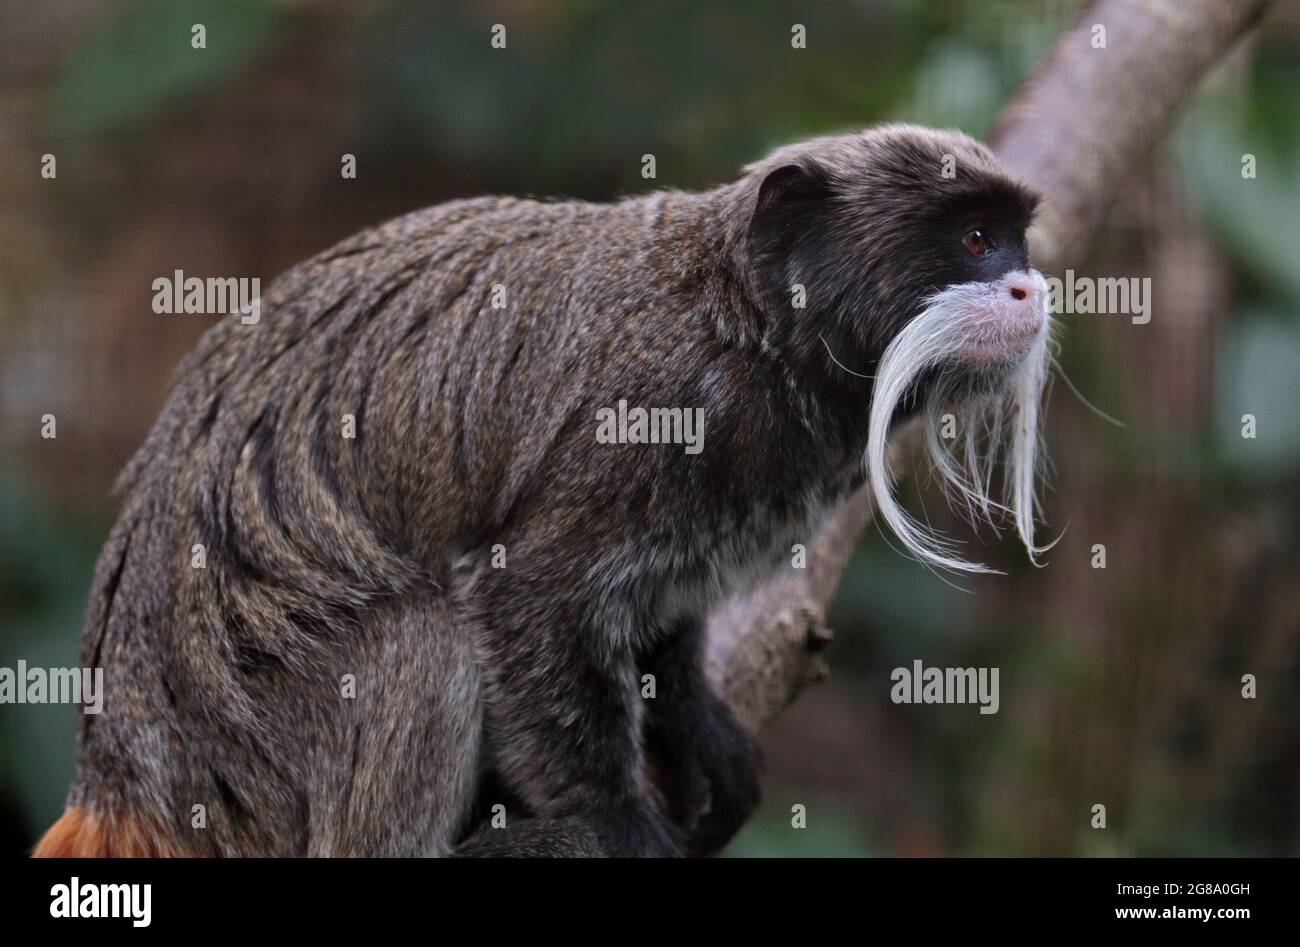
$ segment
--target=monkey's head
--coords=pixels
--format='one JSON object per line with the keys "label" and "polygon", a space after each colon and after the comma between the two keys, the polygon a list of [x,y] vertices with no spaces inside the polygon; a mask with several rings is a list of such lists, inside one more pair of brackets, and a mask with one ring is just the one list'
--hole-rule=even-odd
{"label": "monkey's head", "polygon": [[[908,548],[923,560],[948,569],[988,571],[955,555],[951,543],[922,527],[898,505],[886,463],[886,439],[893,423],[912,414],[925,418],[929,453],[939,478],[972,517],[990,521],[1007,514],[1033,559],[1042,550],[1033,542],[1039,410],[1048,361],[1048,287],[1040,274],[1029,268],[1026,233],[1039,199],[1004,171],[987,147],[961,133],[890,124],[855,135],[821,138],[782,149],[745,170],[749,213],[743,244],[748,275],[774,338],[799,364],[870,381],[866,466],[880,515]],[[990,498],[993,469],[1005,465],[1001,500]]]}

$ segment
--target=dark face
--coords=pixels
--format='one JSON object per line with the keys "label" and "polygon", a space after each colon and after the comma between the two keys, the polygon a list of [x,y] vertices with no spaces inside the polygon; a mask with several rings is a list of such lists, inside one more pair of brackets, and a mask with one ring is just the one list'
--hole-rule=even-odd
{"label": "dark face", "polygon": [[948,252],[953,261],[951,269],[952,283],[994,281],[1013,271],[1022,271],[1028,268],[1028,250],[1026,240],[1028,221],[1023,215],[1023,209],[1016,204],[1014,194],[998,194],[993,187],[986,199],[973,202],[971,206],[939,212],[936,217],[934,239],[951,243],[959,242],[960,247],[950,246]]}
{"label": "dark face", "polygon": [[[1029,267],[1025,235],[1037,203],[1035,195],[1009,178],[986,147],[962,134],[891,124],[861,134],[822,138],[785,148],[751,168],[743,185],[747,284],[758,305],[765,348],[775,352],[819,410],[815,420],[830,418],[848,458],[862,458],[878,515],[914,554],[945,569],[971,568],[902,509],[891,492],[887,453],[890,433],[901,419],[916,415],[928,421],[926,444],[937,472],[951,490],[985,513],[1002,505],[986,495],[991,467],[1000,462],[1017,533],[1033,553],[1037,416],[1050,361],[1046,281]],[[950,450],[935,423],[949,411],[962,433],[960,451]],[[791,305],[800,288],[807,297],[804,309]]]}
{"label": "dark face", "polygon": [[750,249],[769,305],[790,312],[791,287],[798,283],[806,288],[807,308],[790,319],[785,342],[814,360],[823,344],[867,373],[896,334],[924,308],[927,298],[956,284],[994,283],[1029,267],[1025,235],[1038,199],[1003,173],[987,149],[964,136],[930,132],[863,136],[860,154],[841,151],[820,161],[817,154],[769,172],[761,186],[750,236]]}

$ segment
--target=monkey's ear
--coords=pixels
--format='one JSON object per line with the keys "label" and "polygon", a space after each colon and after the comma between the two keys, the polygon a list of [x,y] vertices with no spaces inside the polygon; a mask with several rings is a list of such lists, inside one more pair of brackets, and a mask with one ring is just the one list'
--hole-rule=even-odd
{"label": "monkey's ear", "polygon": [[798,256],[811,250],[820,218],[826,209],[831,190],[825,170],[816,165],[790,163],[778,167],[767,173],[760,185],[747,237],[748,254],[757,290],[765,306],[777,305],[780,299],[787,299],[796,275],[804,269],[799,264]]}

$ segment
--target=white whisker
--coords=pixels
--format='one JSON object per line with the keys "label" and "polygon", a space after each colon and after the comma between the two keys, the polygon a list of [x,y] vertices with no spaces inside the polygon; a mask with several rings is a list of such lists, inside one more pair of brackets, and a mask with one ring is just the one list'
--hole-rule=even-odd
{"label": "white whisker", "polygon": [[[888,347],[878,366],[868,425],[868,443],[864,459],[878,514],[907,549],[929,567],[978,573],[995,571],[957,556],[955,541],[913,518],[899,505],[886,461],[887,441],[895,413],[921,379],[927,380],[921,407],[927,427],[925,443],[931,466],[949,498],[972,523],[985,522],[999,535],[997,517],[1006,516],[1034,562],[1048,547],[1035,546],[1036,486],[1040,476],[1040,406],[1047,379],[1049,336],[1045,286],[1040,275],[1031,271],[1030,277],[1042,286],[1044,324],[1019,364],[1004,369],[1009,376],[997,391],[967,391],[970,381],[960,359],[973,345],[990,344],[988,318],[997,290],[992,283],[954,285],[928,300],[924,311],[907,324]],[[1002,501],[990,497],[994,467],[1004,468]],[[942,432],[944,414],[951,414],[961,433],[947,444]]]}
{"label": "white whisker", "polygon": [[819,337],[827,351],[832,361],[840,368],[849,374],[859,378],[868,379],[874,379],[875,376],[862,374],[850,369],[839,361],[834,354],[823,336],[819,334]]}
{"label": "white whisker", "polygon": [[1099,417],[1117,427],[1126,428],[1126,424],[1105,413],[1090,402],[1079,390],[1068,377],[1059,361],[1053,360],[1055,372],[1082,404]]}

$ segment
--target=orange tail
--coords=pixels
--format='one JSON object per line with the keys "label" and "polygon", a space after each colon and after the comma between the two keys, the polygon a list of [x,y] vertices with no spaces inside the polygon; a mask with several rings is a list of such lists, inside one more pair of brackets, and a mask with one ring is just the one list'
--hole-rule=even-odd
{"label": "orange tail", "polygon": [[145,821],[116,815],[111,817],[94,813],[79,807],[72,807],[45,834],[33,851],[33,857],[88,857],[93,858],[170,857],[179,854],[162,834]]}

